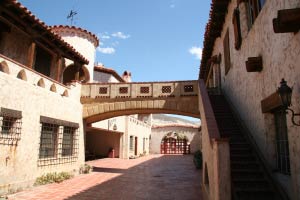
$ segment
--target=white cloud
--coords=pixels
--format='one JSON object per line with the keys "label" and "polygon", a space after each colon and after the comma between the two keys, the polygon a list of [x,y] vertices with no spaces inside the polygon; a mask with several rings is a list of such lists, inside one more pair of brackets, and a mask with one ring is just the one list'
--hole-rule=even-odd
{"label": "white cloud", "polygon": [[115,53],[115,49],[111,47],[107,47],[103,48],[102,47],[98,47],[97,50],[102,53],[105,54],[114,54]]}
{"label": "white cloud", "polygon": [[175,4],[171,4],[170,7],[171,8],[175,8]]}
{"label": "white cloud", "polygon": [[127,35],[121,32],[116,32],[111,35],[111,36],[122,39],[126,39],[130,37],[130,35]]}
{"label": "white cloud", "polygon": [[194,46],[189,49],[189,53],[196,56],[197,57],[195,58],[200,60],[202,56],[202,48]]}
{"label": "white cloud", "polygon": [[105,40],[110,39],[110,37],[108,33],[106,32],[104,33],[100,33],[98,34],[98,38],[100,38],[100,40]]}

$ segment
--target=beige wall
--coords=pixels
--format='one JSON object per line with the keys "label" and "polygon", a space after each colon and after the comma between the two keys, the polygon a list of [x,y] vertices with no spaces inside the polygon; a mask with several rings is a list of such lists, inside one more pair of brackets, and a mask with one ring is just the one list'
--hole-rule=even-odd
{"label": "beige wall", "polygon": [[[42,77],[29,70],[24,69],[27,73],[27,82],[16,78],[17,74],[22,68],[10,61],[6,60],[10,70],[10,74],[0,73],[0,94],[5,94],[0,96],[0,107],[22,111],[22,121],[21,138],[17,146],[6,145],[0,144],[0,193],[11,192],[24,187],[32,185],[36,177],[49,172],[60,171],[78,171],[80,165],[84,163],[84,148],[82,118],[82,106],[79,101],[80,97],[80,85],[76,84],[70,88],[65,87],[44,77],[45,85],[45,89],[36,85],[37,81]],[[78,143],[79,141],[78,157],[75,162],[71,163],[47,166],[42,167],[38,167],[38,161],[40,137],[40,116],[45,116],[57,119],[78,123],[79,125],[79,134]],[[50,86],[56,83],[57,92],[50,92]],[[64,91],[68,91],[69,97],[62,96]],[[0,62],[6,59],[0,57]]]}
{"label": "beige wall", "polygon": [[179,133],[185,135],[188,139],[189,144],[190,142],[190,150],[192,154],[198,150],[201,150],[201,132],[198,131],[199,128],[195,127],[175,126],[164,126],[166,127],[161,126],[163,127],[152,128],[151,132],[150,149],[150,153],[156,154],[160,154],[160,148],[162,139],[167,133],[174,132]]}
{"label": "beige wall", "polygon": [[[242,36],[242,45],[240,50],[235,50],[234,45],[234,33],[232,21],[233,11],[237,4],[236,0],[232,0],[230,4],[221,36],[215,42],[213,53],[212,55],[222,54],[221,71],[221,82],[222,88],[228,96],[230,100],[235,106],[243,120],[251,132],[265,158],[274,170],[276,166],[275,133],[275,126],[272,114],[263,114],[261,110],[261,101],[276,91],[282,78],[285,78],[290,86],[293,86],[292,109],[298,113],[300,110],[300,84],[299,80],[300,70],[299,66],[300,60],[300,33],[274,33],[272,23],[273,18],[277,18],[277,11],[281,9],[286,9],[300,7],[300,3],[298,0],[272,1],[267,1],[248,33],[246,19],[247,17],[245,3],[241,3],[240,9]],[[291,176],[277,175],[285,177],[280,179],[287,189],[292,199],[300,199],[300,151],[299,128],[291,124],[291,114],[289,113],[287,118],[289,145],[291,164]],[[226,31],[229,26],[231,68],[225,76],[223,41]],[[252,72],[250,73],[246,71],[245,62],[249,57],[253,57],[261,55],[263,60],[263,70],[260,72]]]}

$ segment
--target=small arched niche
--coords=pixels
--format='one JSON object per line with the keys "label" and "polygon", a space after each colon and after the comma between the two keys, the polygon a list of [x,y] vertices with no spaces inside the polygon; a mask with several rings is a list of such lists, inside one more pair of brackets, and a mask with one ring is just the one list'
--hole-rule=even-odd
{"label": "small arched niche", "polygon": [[53,83],[50,88],[50,92],[51,91],[56,93],[57,92],[56,85]]}
{"label": "small arched niche", "polygon": [[42,78],[38,81],[37,85],[40,87],[45,88],[45,86],[44,79]]}
{"label": "small arched niche", "polygon": [[4,61],[3,60],[0,64],[0,71],[4,73],[9,74],[10,73],[9,70],[8,64]]}
{"label": "small arched niche", "polygon": [[17,78],[22,80],[27,81],[27,77],[26,73],[24,69],[23,69],[18,73]]}
{"label": "small arched niche", "polygon": [[[66,84],[72,82],[74,80],[76,80],[76,74],[78,71],[77,67],[73,64],[71,64],[64,70],[63,75],[63,84]],[[79,81],[84,83],[89,81],[90,79],[90,75],[88,70],[86,66],[82,66],[79,70]]]}

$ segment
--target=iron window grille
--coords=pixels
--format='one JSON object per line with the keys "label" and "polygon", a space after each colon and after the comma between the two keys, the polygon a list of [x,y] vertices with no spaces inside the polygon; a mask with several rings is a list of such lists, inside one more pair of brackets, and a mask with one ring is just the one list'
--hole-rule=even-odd
{"label": "iron window grille", "polygon": [[17,145],[17,143],[21,138],[22,117],[21,111],[11,110],[12,109],[1,108],[0,111],[0,144],[9,145]]}
{"label": "iron window grille", "polygon": [[108,88],[106,87],[100,87],[99,90],[99,94],[107,94]]}
{"label": "iron window grille", "polygon": [[45,158],[53,158],[57,157],[58,136],[58,125],[47,123],[42,123],[41,126],[41,135],[40,142],[39,157],[40,159]]}
{"label": "iron window grille", "polygon": [[171,86],[162,86],[162,93],[171,93]]}
{"label": "iron window grille", "polygon": [[41,135],[40,142],[39,155],[38,166],[44,166],[57,165],[67,163],[76,162],[78,157],[78,152],[79,146],[78,142],[79,134],[79,124],[51,118],[41,116]]}
{"label": "iron window grille", "polygon": [[149,93],[150,89],[149,91],[149,87],[140,87],[140,93],[144,94]]}
{"label": "iron window grille", "polygon": [[127,94],[128,92],[128,87],[120,87],[119,89],[119,93],[122,94]]}
{"label": "iron window grille", "polygon": [[76,154],[77,154],[78,147],[74,145],[78,144],[77,143],[77,138],[76,133],[77,129],[73,127],[63,127],[63,131],[62,148],[62,156],[72,156]]}

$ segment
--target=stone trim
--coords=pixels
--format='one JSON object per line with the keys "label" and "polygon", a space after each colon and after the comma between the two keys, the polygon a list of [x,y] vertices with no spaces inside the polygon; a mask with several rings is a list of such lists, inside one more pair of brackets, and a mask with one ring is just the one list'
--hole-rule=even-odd
{"label": "stone trim", "polygon": [[44,116],[40,116],[40,122],[42,123],[46,123],[55,124],[61,126],[66,126],[75,128],[79,128],[79,123],[71,122],[63,120],[53,118]]}
{"label": "stone trim", "polygon": [[4,116],[16,118],[22,118],[22,112],[20,111],[15,110],[1,107],[0,110],[0,116]]}

